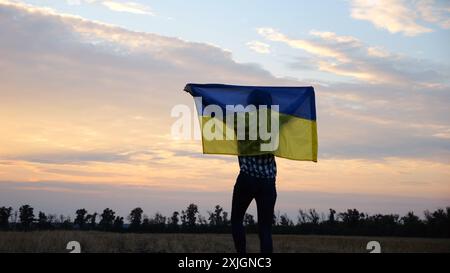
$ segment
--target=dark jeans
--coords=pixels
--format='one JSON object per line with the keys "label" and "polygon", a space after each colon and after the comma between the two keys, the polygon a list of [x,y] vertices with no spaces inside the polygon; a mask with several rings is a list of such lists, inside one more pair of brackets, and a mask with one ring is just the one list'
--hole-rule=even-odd
{"label": "dark jeans", "polygon": [[261,253],[270,253],[273,251],[272,240],[272,226],[274,210],[277,195],[275,183],[275,178],[267,179],[253,177],[241,172],[238,177],[234,187],[232,204],[231,221],[233,238],[236,250],[239,253],[246,253],[246,242],[245,229],[243,225],[244,216],[249,205],[254,197],[256,201],[258,218],[257,218]]}

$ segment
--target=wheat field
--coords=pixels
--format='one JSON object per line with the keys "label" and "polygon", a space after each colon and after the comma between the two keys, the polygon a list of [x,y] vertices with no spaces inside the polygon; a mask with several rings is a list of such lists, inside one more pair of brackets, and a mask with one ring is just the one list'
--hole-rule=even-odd
{"label": "wheat field", "polygon": [[[162,234],[152,233],[148,234],[116,233],[93,231],[44,231],[22,232],[7,231],[0,233],[0,252],[69,252],[66,248],[68,241],[78,241],[81,246],[81,252],[122,252],[131,253],[159,252],[194,253],[230,253],[234,252],[231,234],[184,234],[180,233],[170,234]],[[274,234],[273,238],[274,242],[274,252],[297,252],[301,253],[312,252],[369,252],[366,248],[367,242],[375,240],[381,244],[381,252],[450,252],[450,239],[408,238],[340,236],[300,235],[284,235]],[[257,234],[247,234],[247,248],[249,252],[258,252],[259,242]]]}

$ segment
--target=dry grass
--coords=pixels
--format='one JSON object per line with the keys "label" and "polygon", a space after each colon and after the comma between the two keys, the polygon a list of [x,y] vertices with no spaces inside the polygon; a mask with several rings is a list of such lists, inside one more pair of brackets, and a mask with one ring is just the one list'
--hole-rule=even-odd
{"label": "dry grass", "polygon": [[[207,252],[234,252],[231,235],[227,234],[126,234],[91,231],[35,231],[33,232],[0,232],[0,252],[69,252],[65,249],[67,242],[74,240],[80,242],[83,252],[176,252],[180,253]],[[450,239],[404,238],[336,236],[290,235],[274,235],[274,252],[368,252],[365,248],[368,241],[376,240],[381,243],[382,252],[450,252]],[[259,242],[257,234],[249,234],[247,238],[248,252],[258,252]]]}

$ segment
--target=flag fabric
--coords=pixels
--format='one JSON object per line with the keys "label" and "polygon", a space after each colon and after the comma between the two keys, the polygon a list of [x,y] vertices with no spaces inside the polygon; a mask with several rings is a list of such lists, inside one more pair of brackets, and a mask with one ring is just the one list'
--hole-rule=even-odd
{"label": "flag fabric", "polygon": [[[317,161],[318,144],[315,99],[314,88],[310,86],[304,87],[245,86],[218,84],[196,84],[190,83],[185,86],[184,90],[189,93],[195,98],[197,111],[201,128],[203,153],[211,154],[249,155],[272,154],[276,156],[294,160]],[[244,113],[243,127],[239,127],[239,119],[236,113]],[[237,129],[242,128],[246,133],[242,134]],[[208,129],[212,131],[213,137],[208,133]],[[252,133],[256,133],[257,137],[252,138]],[[264,133],[263,128],[267,130],[268,135]],[[263,117],[268,113],[267,120]],[[256,121],[257,126],[251,126]]]}

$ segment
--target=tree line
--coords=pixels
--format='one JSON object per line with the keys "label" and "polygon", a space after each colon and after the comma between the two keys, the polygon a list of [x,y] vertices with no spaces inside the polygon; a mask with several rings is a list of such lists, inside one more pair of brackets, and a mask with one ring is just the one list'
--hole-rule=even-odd
{"label": "tree line", "polygon": [[[128,222],[109,208],[104,209],[100,214],[96,212],[90,213],[84,208],[76,210],[74,218],[62,215],[46,214],[40,210],[36,216],[33,208],[29,205],[23,205],[18,210],[14,210],[10,207],[0,207],[0,229],[24,231],[37,230],[94,230],[118,232],[189,232],[212,233],[231,233],[231,225],[228,213],[220,205],[216,205],[212,210],[207,212],[207,218],[200,214],[197,204],[189,204],[185,210],[175,211],[168,217],[157,212],[152,217],[148,217],[140,207],[134,208],[127,217]],[[275,213],[273,219],[273,232],[281,234],[307,234],[340,235],[387,236],[430,237],[441,237],[448,238],[450,231],[450,207],[431,211],[426,210],[423,219],[411,212],[401,217],[397,214],[379,214],[371,215],[352,209],[339,213],[330,208],[328,214],[320,213],[314,209],[304,210],[300,209],[295,222],[285,214]],[[253,215],[247,213],[244,218],[244,224],[248,232],[253,233],[257,232],[257,223]]]}

